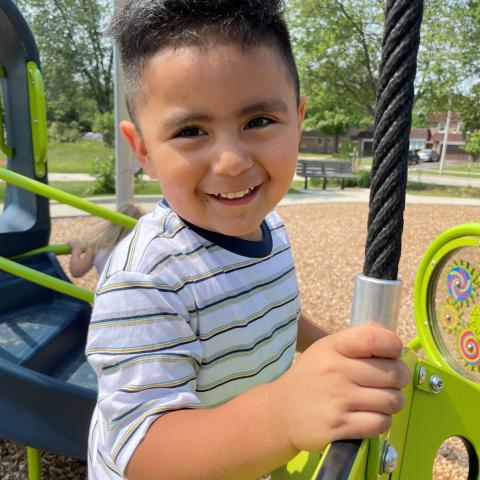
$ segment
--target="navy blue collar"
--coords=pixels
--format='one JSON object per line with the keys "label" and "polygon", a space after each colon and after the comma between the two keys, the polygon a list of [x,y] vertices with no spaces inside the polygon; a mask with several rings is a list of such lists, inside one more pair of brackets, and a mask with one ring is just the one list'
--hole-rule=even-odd
{"label": "navy blue collar", "polygon": [[261,223],[262,239],[258,241],[251,241],[232,236],[225,235],[220,233],[207,230],[192,224],[182,218],[181,220],[192,230],[200,236],[205,239],[229,251],[242,256],[253,258],[260,258],[265,257],[271,254],[273,242],[270,228],[265,220]]}

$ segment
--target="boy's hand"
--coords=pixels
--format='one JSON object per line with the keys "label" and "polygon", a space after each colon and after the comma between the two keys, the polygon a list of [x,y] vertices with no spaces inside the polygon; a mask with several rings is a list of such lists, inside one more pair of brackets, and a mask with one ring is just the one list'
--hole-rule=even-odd
{"label": "boy's hand", "polygon": [[334,440],[373,437],[387,430],[391,423],[391,416],[402,409],[404,398],[401,389],[411,381],[411,374],[404,362],[399,359],[402,352],[402,342],[395,333],[380,327],[368,325],[348,329],[321,339],[308,348],[285,374],[272,384],[272,407],[276,408],[291,445],[298,450],[318,451]]}

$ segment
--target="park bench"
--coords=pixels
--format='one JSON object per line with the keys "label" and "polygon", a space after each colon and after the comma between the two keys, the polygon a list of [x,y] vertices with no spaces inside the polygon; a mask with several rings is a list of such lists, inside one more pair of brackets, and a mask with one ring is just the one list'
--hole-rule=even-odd
{"label": "park bench", "polygon": [[296,173],[297,175],[305,178],[305,183],[304,188],[308,190],[308,178],[323,178],[323,189],[326,189],[328,178],[335,178],[341,180],[341,189],[344,189],[345,185],[345,180],[350,179],[356,179],[359,177],[352,173],[352,164],[350,160],[337,160],[335,159],[329,160],[305,159],[299,158],[297,164]]}

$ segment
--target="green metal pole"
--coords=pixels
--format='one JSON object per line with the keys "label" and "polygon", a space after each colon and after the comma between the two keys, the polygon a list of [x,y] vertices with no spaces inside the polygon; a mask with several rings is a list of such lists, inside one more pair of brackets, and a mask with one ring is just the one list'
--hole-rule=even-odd
{"label": "green metal pole", "polygon": [[3,257],[0,257],[0,269],[19,277],[53,290],[90,303],[93,303],[94,297],[94,293],[88,290],[76,286],[66,281],[58,279],[7,259]]}
{"label": "green metal pole", "polygon": [[28,480],[41,480],[41,471],[40,452],[39,450],[31,447],[27,447],[27,458],[28,476]]}
{"label": "green metal pole", "polygon": [[71,253],[71,247],[67,244],[53,244],[48,246],[32,250],[9,258],[11,260],[15,260],[32,256],[39,254],[48,253],[53,253],[58,256],[61,255],[67,255]]}
{"label": "green metal pole", "polygon": [[417,336],[408,343],[408,348],[414,351],[417,351],[421,349],[422,348],[422,344],[420,338]]}
{"label": "green metal pole", "polygon": [[60,202],[74,207],[98,217],[103,218],[112,222],[131,229],[135,227],[137,220],[125,215],[110,210],[106,208],[57,189],[4,168],[0,168],[0,179],[6,182],[45,197],[56,200]]}

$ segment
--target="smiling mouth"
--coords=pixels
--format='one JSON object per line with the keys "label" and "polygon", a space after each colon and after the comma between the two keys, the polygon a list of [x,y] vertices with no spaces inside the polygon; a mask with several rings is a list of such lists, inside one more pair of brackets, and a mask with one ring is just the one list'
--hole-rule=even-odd
{"label": "smiling mouth", "polygon": [[261,185],[261,184],[253,187],[247,188],[247,189],[235,192],[230,192],[214,194],[210,194],[210,196],[222,201],[231,202],[233,203],[250,198],[258,191]]}

